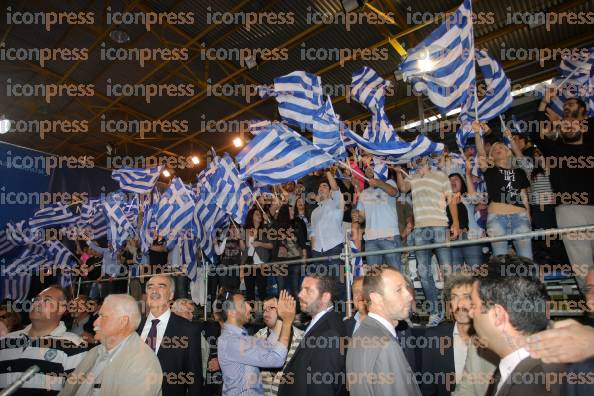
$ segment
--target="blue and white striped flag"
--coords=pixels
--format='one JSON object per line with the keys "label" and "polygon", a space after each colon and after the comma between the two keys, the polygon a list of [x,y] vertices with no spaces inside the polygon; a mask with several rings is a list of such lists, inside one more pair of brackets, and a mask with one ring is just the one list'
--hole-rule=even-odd
{"label": "blue and white striped flag", "polygon": [[136,193],[144,193],[152,190],[164,166],[158,166],[150,169],[136,168],[124,168],[112,171],[112,179],[118,181],[121,189]]}
{"label": "blue and white striped flag", "polygon": [[330,98],[326,97],[324,104],[313,114],[312,124],[313,144],[317,147],[323,150],[336,159],[344,159],[346,156],[346,150],[341,131],[341,123],[338,116],[335,113]]}
{"label": "blue and white striped flag", "polygon": [[222,171],[222,181],[217,192],[217,205],[224,210],[227,214],[231,215],[234,220],[240,224],[244,224],[246,219],[247,214],[253,202],[253,196],[251,190],[247,184],[240,178],[239,173],[232,158],[226,153],[219,161],[218,166]]}
{"label": "blue and white striped flag", "polygon": [[113,194],[109,194],[103,203],[105,214],[109,222],[107,229],[107,236],[110,244],[114,250],[118,250],[130,239],[135,239],[136,235],[136,229],[125,214],[120,204],[120,202]]}
{"label": "blue and white striped flag", "polygon": [[254,180],[269,184],[275,184],[288,182],[296,180],[316,170],[330,166],[335,161],[330,155],[315,146],[308,140],[282,124],[274,123],[267,130],[260,133],[246,145],[236,157],[240,168],[240,176],[243,180],[251,176]]}
{"label": "blue and white striped flag", "polygon": [[61,241],[54,240],[52,241],[47,241],[42,244],[45,249],[45,258],[54,265],[54,268],[69,268],[76,264],[77,260],[70,250],[66,248]]}
{"label": "blue and white striped flag", "polygon": [[[192,225],[195,202],[192,192],[186,188],[184,184],[180,178],[176,177],[171,183],[168,189],[163,195],[168,200],[162,200],[159,205],[164,205],[171,206],[170,217],[167,221],[166,226],[169,232],[164,236],[167,241],[167,248],[172,249],[178,242],[178,238],[186,238],[192,236],[187,234],[192,232]],[[159,230],[161,228],[158,222]],[[160,206],[159,212],[162,210]]]}
{"label": "blue and white striped flag", "polygon": [[353,73],[351,84],[351,96],[359,103],[369,110],[371,114],[371,122],[366,129],[363,136],[368,140],[381,142],[392,141],[395,137],[395,131],[385,112],[384,106],[385,102],[385,90],[391,83],[380,76],[371,68],[366,66]]}
{"label": "blue and white striped flag", "polygon": [[16,223],[7,223],[6,228],[6,238],[12,245],[17,246],[34,246],[40,244],[43,240],[43,230],[32,230],[26,226],[26,222],[23,220]]}
{"label": "blue and white striped flag", "polygon": [[261,89],[261,97],[274,96],[276,100],[279,104],[278,109],[280,115],[289,125],[297,126],[302,129],[312,131],[312,126],[314,113],[323,105],[323,92],[320,77],[313,74],[302,71],[296,71],[291,73],[274,79],[274,87],[271,89],[265,88]]}
{"label": "blue and white striped flag", "polygon": [[[511,84],[509,78],[507,78],[503,70],[496,60],[491,57],[483,50],[476,52],[477,62],[482,72],[486,86],[486,91],[484,96],[479,100],[478,109],[478,119],[483,122],[490,120],[505,112],[511,106],[513,99],[511,92]],[[460,118],[463,122],[471,122],[476,119],[476,113],[474,95],[470,95],[462,107]]]}
{"label": "blue and white striped flag", "polygon": [[364,150],[373,155],[381,158],[388,163],[397,164],[403,164],[415,158],[443,152],[444,146],[442,143],[437,143],[433,142],[424,135],[420,134],[411,142],[407,142],[401,139],[396,136],[396,139],[388,142],[376,142],[370,141],[348,129],[344,128],[345,134]]}
{"label": "blue and white striped flag", "polygon": [[33,229],[54,226],[70,225],[76,223],[77,218],[68,208],[68,207],[62,204],[57,204],[38,210],[29,220],[29,226]]}
{"label": "blue and white striped flag", "polygon": [[0,256],[2,256],[8,253],[14,249],[18,245],[13,244],[8,238],[5,230],[0,230]]}
{"label": "blue and white striped flag", "polygon": [[408,56],[399,67],[404,79],[412,81],[416,90],[427,95],[443,114],[459,107],[466,101],[470,91],[470,87],[475,84],[474,45],[472,18],[472,5],[471,0],[464,0],[463,4],[426,38],[414,48],[408,52]]}
{"label": "blue and white striped flag", "polygon": [[141,245],[141,249],[142,253],[148,253],[155,237],[157,232],[157,219],[158,203],[152,203],[147,202],[144,207],[143,214],[143,222],[141,226],[139,234]]}
{"label": "blue and white striped flag", "polygon": [[590,117],[594,116],[594,81],[592,81],[591,76],[594,71],[594,47],[589,49],[582,48],[580,52],[575,56],[571,56],[563,57],[559,67],[560,71],[560,76],[553,79],[552,83],[557,89],[557,95],[552,98],[550,104],[550,108],[556,113],[562,117],[563,115],[563,105],[566,100],[572,98],[578,98],[584,101],[588,106],[588,113]]}

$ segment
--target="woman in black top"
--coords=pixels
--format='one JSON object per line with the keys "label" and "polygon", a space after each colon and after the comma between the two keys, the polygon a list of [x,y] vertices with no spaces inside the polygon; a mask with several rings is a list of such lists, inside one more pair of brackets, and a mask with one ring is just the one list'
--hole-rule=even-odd
{"label": "woman in black top", "polygon": [[[504,144],[498,141],[492,145],[488,155],[485,150],[482,137],[480,132],[481,128],[489,128],[485,125],[476,121],[471,124],[475,134],[475,140],[478,152],[480,168],[484,175],[487,188],[489,202],[488,209],[487,230],[488,236],[497,236],[517,234],[531,231],[531,224],[529,210],[528,190],[530,183],[524,170],[512,167],[512,151]],[[531,239],[513,239],[516,255],[533,259]],[[491,243],[493,255],[503,255],[507,254],[508,241]]]}

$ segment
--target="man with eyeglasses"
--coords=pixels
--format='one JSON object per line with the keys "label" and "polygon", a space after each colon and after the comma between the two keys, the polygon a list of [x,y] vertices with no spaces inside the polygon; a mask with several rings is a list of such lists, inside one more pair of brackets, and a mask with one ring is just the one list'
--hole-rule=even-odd
{"label": "man with eyeglasses", "polygon": [[19,389],[13,394],[18,395],[54,395],[59,393],[64,385],[64,379],[67,374],[75,369],[84,358],[87,348],[86,344],[75,334],[67,332],[65,324],[61,320],[67,309],[67,298],[64,290],[58,286],[50,286],[41,292],[33,299],[29,316],[31,323],[23,329],[10,333],[5,337],[0,338],[0,388],[4,389],[18,379],[30,366],[37,365],[41,369]]}
{"label": "man with eyeglasses", "polygon": [[[260,338],[267,339],[273,333],[279,335],[284,322],[279,317],[277,312],[278,300],[276,297],[269,297],[264,300],[263,309],[263,320],[266,326],[258,331],[255,336]],[[276,396],[278,392],[278,388],[282,374],[282,369],[271,369],[269,370],[261,370],[261,377],[265,396]],[[289,349],[285,360],[285,364],[291,359],[303,337],[304,332],[296,327],[292,325],[289,341]]]}
{"label": "man with eyeglasses", "polygon": [[283,290],[280,294],[278,304],[276,308],[278,315],[282,320],[282,324],[278,333],[273,330],[267,339],[249,336],[244,326],[249,320],[251,315],[251,308],[241,292],[237,291],[227,292],[218,299],[216,308],[225,322],[217,342],[219,363],[223,374],[223,395],[262,396],[264,392],[260,378],[260,367],[282,367],[286,361],[292,325],[295,315],[296,302],[287,291]]}

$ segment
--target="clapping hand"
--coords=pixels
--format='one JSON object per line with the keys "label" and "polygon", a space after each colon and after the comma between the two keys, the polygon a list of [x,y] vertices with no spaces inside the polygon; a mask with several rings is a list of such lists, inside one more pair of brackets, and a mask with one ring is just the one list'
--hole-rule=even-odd
{"label": "clapping hand", "polygon": [[285,290],[281,290],[278,301],[277,310],[278,315],[283,322],[292,323],[295,317],[296,313],[296,300]]}

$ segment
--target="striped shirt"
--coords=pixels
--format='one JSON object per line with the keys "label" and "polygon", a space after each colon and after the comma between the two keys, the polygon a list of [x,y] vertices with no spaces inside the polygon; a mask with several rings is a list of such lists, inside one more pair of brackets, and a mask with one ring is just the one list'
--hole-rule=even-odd
{"label": "striped shirt", "polygon": [[[284,367],[273,371],[261,370],[261,378],[265,396],[275,396],[278,394],[278,390]],[[285,361],[285,365],[291,360],[304,335],[304,331],[297,328],[298,327],[292,326],[292,334],[291,341],[287,356]],[[269,337],[271,332],[268,327],[264,327],[255,334],[256,337],[265,339]]]}
{"label": "striped shirt", "polygon": [[534,177],[531,184],[530,203],[533,205],[551,205],[555,204],[555,197],[549,177],[549,176],[544,173],[540,173]]}
{"label": "striped shirt", "polygon": [[40,370],[17,391],[14,395],[55,395],[62,390],[65,377],[76,368],[83,359],[88,347],[77,335],[66,331],[65,323],[61,322],[48,336],[37,338],[32,338],[28,336],[31,325],[22,330],[10,333],[4,337],[0,338],[0,388],[4,389],[15,381],[30,367],[34,365],[39,366]]}
{"label": "striped shirt", "polygon": [[413,209],[415,228],[443,226],[447,228],[448,220],[446,213],[446,195],[451,194],[451,185],[449,179],[445,173],[437,170],[430,170],[425,176],[421,176],[420,173],[416,173],[410,177],[406,179],[410,184],[412,192]]}

